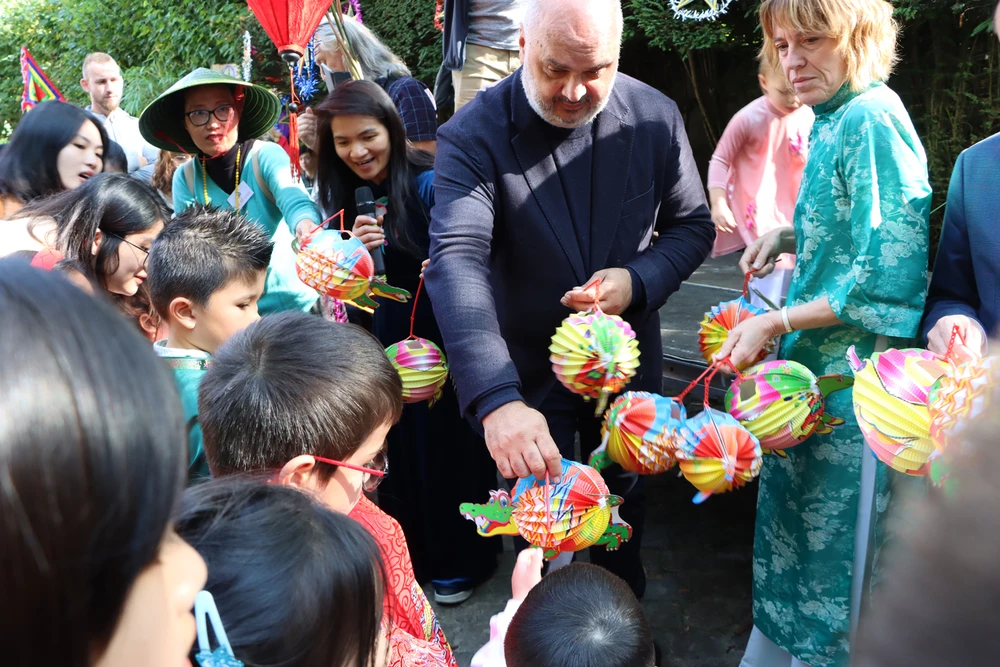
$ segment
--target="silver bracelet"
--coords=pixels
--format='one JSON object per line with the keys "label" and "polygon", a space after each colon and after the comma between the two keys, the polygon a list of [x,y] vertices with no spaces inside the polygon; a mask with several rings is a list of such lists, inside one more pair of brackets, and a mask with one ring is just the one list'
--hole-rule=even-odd
{"label": "silver bracelet", "polygon": [[790,324],[788,316],[788,310],[787,306],[781,308],[780,312],[783,325],[785,329],[785,333],[792,333],[794,330]]}

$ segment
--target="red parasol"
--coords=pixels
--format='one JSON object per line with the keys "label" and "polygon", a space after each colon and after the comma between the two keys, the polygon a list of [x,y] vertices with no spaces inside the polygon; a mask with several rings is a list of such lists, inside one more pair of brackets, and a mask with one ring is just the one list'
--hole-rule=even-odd
{"label": "red parasol", "polygon": [[297,179],[299,172],[299,150],[297,118],[300,102],[295,91],[293,70],[305,51],[305,46],[313,35],[329,6],[329,0],[248,0],[248,5],[278,50],[281,57],[289,66],[291,85],[290,100],[288,104],[289,120],[289,142],[292,171]]}

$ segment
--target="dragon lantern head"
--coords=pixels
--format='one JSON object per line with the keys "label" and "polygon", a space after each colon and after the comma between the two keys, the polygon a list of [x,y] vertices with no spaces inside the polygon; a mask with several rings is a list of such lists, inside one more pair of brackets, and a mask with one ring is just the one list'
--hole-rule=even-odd
{"label": "dragon lantern head", "polygon": [[506,535],[518,535],[517,527],[511,521],[513,506],[509,493],[505,490],[490,491],[490,499],[488,503],[484,504],[464,503],[460,505],[460,512],[468,519],[476,523],[478,533],[483,536]]}

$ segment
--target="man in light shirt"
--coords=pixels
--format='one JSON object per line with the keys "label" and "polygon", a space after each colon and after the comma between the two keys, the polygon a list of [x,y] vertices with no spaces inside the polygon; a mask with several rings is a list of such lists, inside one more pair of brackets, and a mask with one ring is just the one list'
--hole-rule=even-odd
{"label": "man in light shirt", "polygon": [[473,99],[479,91],[498,82],[520,67],[519,42],[520,28],[525,9],[525,0],[446,0],[444,7],[444,27],[443,60],[445,68],[451,70],[455,96],[455,112]]}
{"label": "man in light shirt", "polygon": [[119,66],[111,56],[105,53],[97,52],[88,55],[84,60],[81,84],[82,88],[90,95],[91,103],[87,109],[102,120],[110,139],[118,143],[126,154],[129,174],[133,174],[139,169],[154,164],[160,152],[144,140],[139,132],[137,119],[119,107],[123,90],[123,81]]}

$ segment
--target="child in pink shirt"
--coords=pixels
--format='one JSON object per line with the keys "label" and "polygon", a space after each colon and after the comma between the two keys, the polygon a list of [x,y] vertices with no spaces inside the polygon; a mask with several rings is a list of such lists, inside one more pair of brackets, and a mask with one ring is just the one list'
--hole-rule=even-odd
{"label": "child in pink shirt", "polygon": [[[762,63],[758,78],[763,95],[739,111],[731,120],[718,144],[709,166],[708,185],[712,216],[718,232],[712,256],[721,256],[744,248],[759,237],[777,228],[792,225],[793,213],[807,155],[808,139],[814,117],[812,110],[800,103],[781,71],[771,71]],[[781,306],[791,280],[795,256],[785,254],[777,262],[775,271],[765,278],[753,280],[752,286],[777,306]],[[751,291],[751,301],[762,308],[765,304]]]}

